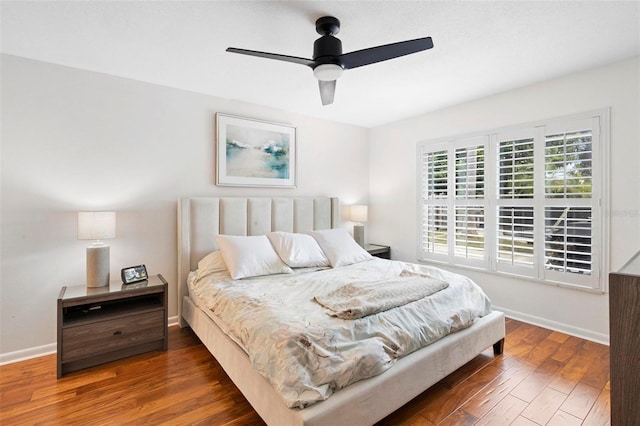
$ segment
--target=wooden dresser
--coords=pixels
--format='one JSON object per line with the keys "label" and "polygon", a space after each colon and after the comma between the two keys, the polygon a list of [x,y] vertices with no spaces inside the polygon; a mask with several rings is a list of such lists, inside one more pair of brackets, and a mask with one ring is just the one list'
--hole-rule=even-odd
{"label": "wooden dresser", "polygon": [[640,251],[620,270],[609,275],[609,309],[610,329],[611,421],[612,426],[635,426],[640,425],[640,402],[637,397],[640,393]]}

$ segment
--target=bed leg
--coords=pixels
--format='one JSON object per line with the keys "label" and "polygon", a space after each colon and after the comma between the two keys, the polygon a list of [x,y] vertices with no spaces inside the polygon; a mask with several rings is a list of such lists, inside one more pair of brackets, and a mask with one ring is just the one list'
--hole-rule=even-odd
{"label": "bed leg", "polygon": [[500,355],[503,353],[504,347],[504,343],[505,339],[503,338],[494,344],[493,345],[493,349],[494,355]]}

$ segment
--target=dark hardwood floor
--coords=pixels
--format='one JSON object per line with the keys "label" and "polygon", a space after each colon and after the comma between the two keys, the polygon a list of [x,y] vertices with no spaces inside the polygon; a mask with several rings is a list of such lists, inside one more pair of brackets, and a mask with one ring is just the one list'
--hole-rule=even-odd
{"label": "dark hardwood floor", "polygon": [[[0,425],[68,424],[96,425],[147,424],[260,425],[264,424],[206,349],[190,330],[171,326],[169,336],[169,350],[149,353],[70,374],[57,381],[55,355],[49,355],[0,367]],[[605,425],[610,424],[609,380],[609,347],[509,319],[503,356],[494,357],[491,348],[380,422],[379,425]]]}

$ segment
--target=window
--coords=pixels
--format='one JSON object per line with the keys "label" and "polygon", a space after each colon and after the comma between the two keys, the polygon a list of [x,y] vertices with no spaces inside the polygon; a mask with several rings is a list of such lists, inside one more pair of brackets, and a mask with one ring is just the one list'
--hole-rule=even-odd
{"label": "window", "polygon": [[544,282],[602,291],[605,287],[604,276],[600,271],[606,268],[607,226],[602,214],[608,201],[601,191],[606,185],[608,110],[602,110],[594,113],[488,132],[482,135],[443,141],[418,143],[419,209],[420,242],[419,259],[479,268],[494,272],[520,276]]}
{"label": "window", "polygon": [[442,260],[456,258],[461,262],[471,265],[476,265],[484,261],[485,253],[485,164],[486,136],[464,140],[456,144],[451,144],[443,149],[425,150],[422,154],[422,180],[421,185],[424,196],[422,207],[422,228],[421,251],[433,258]]}

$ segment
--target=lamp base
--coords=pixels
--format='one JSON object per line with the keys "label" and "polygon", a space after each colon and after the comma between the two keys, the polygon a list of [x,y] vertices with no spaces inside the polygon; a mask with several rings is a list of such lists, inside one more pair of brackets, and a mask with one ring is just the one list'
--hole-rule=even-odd
{"label": "lamp base", "polygon": [[364,225],[354,225],[354,239],[360,246],[364,248],[365,246],[365,234]]}
{"label": "lamp base", "polygon": [[86,284],[88,288],[108,286],[110,281],[110,247],[107,245],[103,245],[99,246],[91,246],[86,248],[86,269],[87,275]]}

